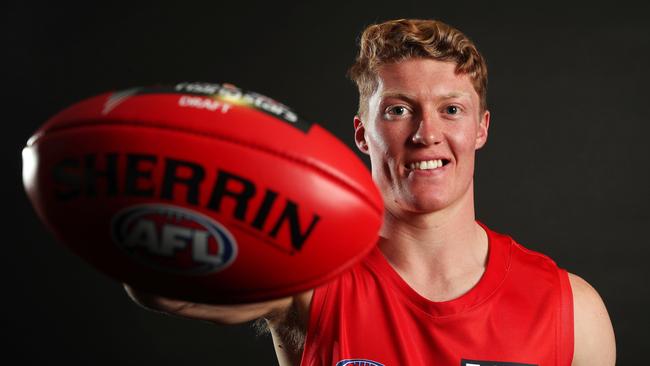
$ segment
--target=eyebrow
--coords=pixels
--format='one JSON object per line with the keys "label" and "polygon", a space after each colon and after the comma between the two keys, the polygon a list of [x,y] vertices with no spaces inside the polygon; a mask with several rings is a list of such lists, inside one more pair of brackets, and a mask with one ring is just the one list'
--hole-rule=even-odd
{"label": "eyebrow", "polygon": [[469,98],[470,98],[470,94],[466,92],[454,91],[441,96],[441,98],[445,99],[460,98],[464,98],[462,97]]}
{"label": "eyebrow", "polygon": [[[390,98],[395,98],[404,99],[410,102],[414,102],[415,98],[412,96],[404,93],[387,91],[381,94],[381,99]],[[470,94],[466,92],[457,91],[453,91],[436,97],[443,99],[466,98],[471,99]]]}
{"label": "eyebrow", "polygon": [[407,100],[408,102],[413,103],[415,100],[415,98],[409,95],[403,93],[387,91],[381,94],[380,97],[381,100],[388,98],[394,98]]}

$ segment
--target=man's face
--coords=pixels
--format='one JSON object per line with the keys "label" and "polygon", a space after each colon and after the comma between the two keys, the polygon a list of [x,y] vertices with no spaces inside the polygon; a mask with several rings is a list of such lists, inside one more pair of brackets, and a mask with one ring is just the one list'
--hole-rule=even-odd
{"label": "man's face", "polygon": [[359,148],[370,156],[373,177],[383,195],[386,208],[394,214],[396,209],[422,213],[438,211],[453,204],[466,194],[473,194],[470,189],[473,179],[475,151],[485,145],[489,123],[489,112],[480,113],[479,97],[467,75],[456,75],[454,63],[418,58],[380,66],[377,72],[378,88],[368,101],[367,116],[362,120],[355,116],[355,139]]}

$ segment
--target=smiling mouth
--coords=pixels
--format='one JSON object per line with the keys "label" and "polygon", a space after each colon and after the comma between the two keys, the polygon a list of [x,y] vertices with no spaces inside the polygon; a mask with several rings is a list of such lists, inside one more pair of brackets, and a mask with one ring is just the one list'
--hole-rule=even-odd
{"label": "smiling mouth", "polygon": [[436,159],[435,160],[417,161],[405,165],[408,170],[434,170],[447,165],[450,161],[446,159]]}

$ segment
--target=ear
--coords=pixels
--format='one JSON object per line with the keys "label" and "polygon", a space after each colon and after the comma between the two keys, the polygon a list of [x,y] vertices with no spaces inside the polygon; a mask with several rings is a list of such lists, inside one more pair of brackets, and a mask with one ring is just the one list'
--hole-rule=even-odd
{"label": "ear", "polygon": [[487,141],[489,125],[490,123],[490,113],[487,109],[481,117],[479,122],[477,134],[475,144],[475,151],[483,147]]}
{"label": "ear", "polygon": [[368,154],[368,147],[365,136],[365,128],[363,123],[358,115],[355,115],[354,120],[354,131],[355,129],[354,136],[356,145],[361,152]]}

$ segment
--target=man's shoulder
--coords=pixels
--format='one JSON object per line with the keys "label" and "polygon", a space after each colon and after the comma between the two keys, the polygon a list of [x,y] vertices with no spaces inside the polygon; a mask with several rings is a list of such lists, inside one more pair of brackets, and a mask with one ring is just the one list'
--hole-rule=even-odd
{"label": "man's shoulder", "polygon": [[605,304],[596,290],[586,281],[576,275],[569,272],[569,279],[573,296],[573,302],[575,325],[575,351],[573,361],[573,366],[590,365],[615,365],[616,351],[614,332]]}
{"label": "man's shoulder", "polygon": [[487,232],[491,243],[491,249],[503,256],[504,256],[504,261],[511,270],[513,265],[517,267],[522,266],[529,269],[533,268],[542,269],[548,271],[557,271],[559,268],[554,260],[548,255],[539,250],[532,249],[518,240],[513,238],[513,236],[495,231],[483,225]]}
{"label": "man's shoulder", "polygon": [[552,257],[545,253],[539,250],[530,248],[525,245],[518,242],[513,239],[512,243],[512,256],[518,260],[524,263],[529,265],[533,265],[543,267],[549,269],[553,269],[557,270],[559,268],[556,262]]}

